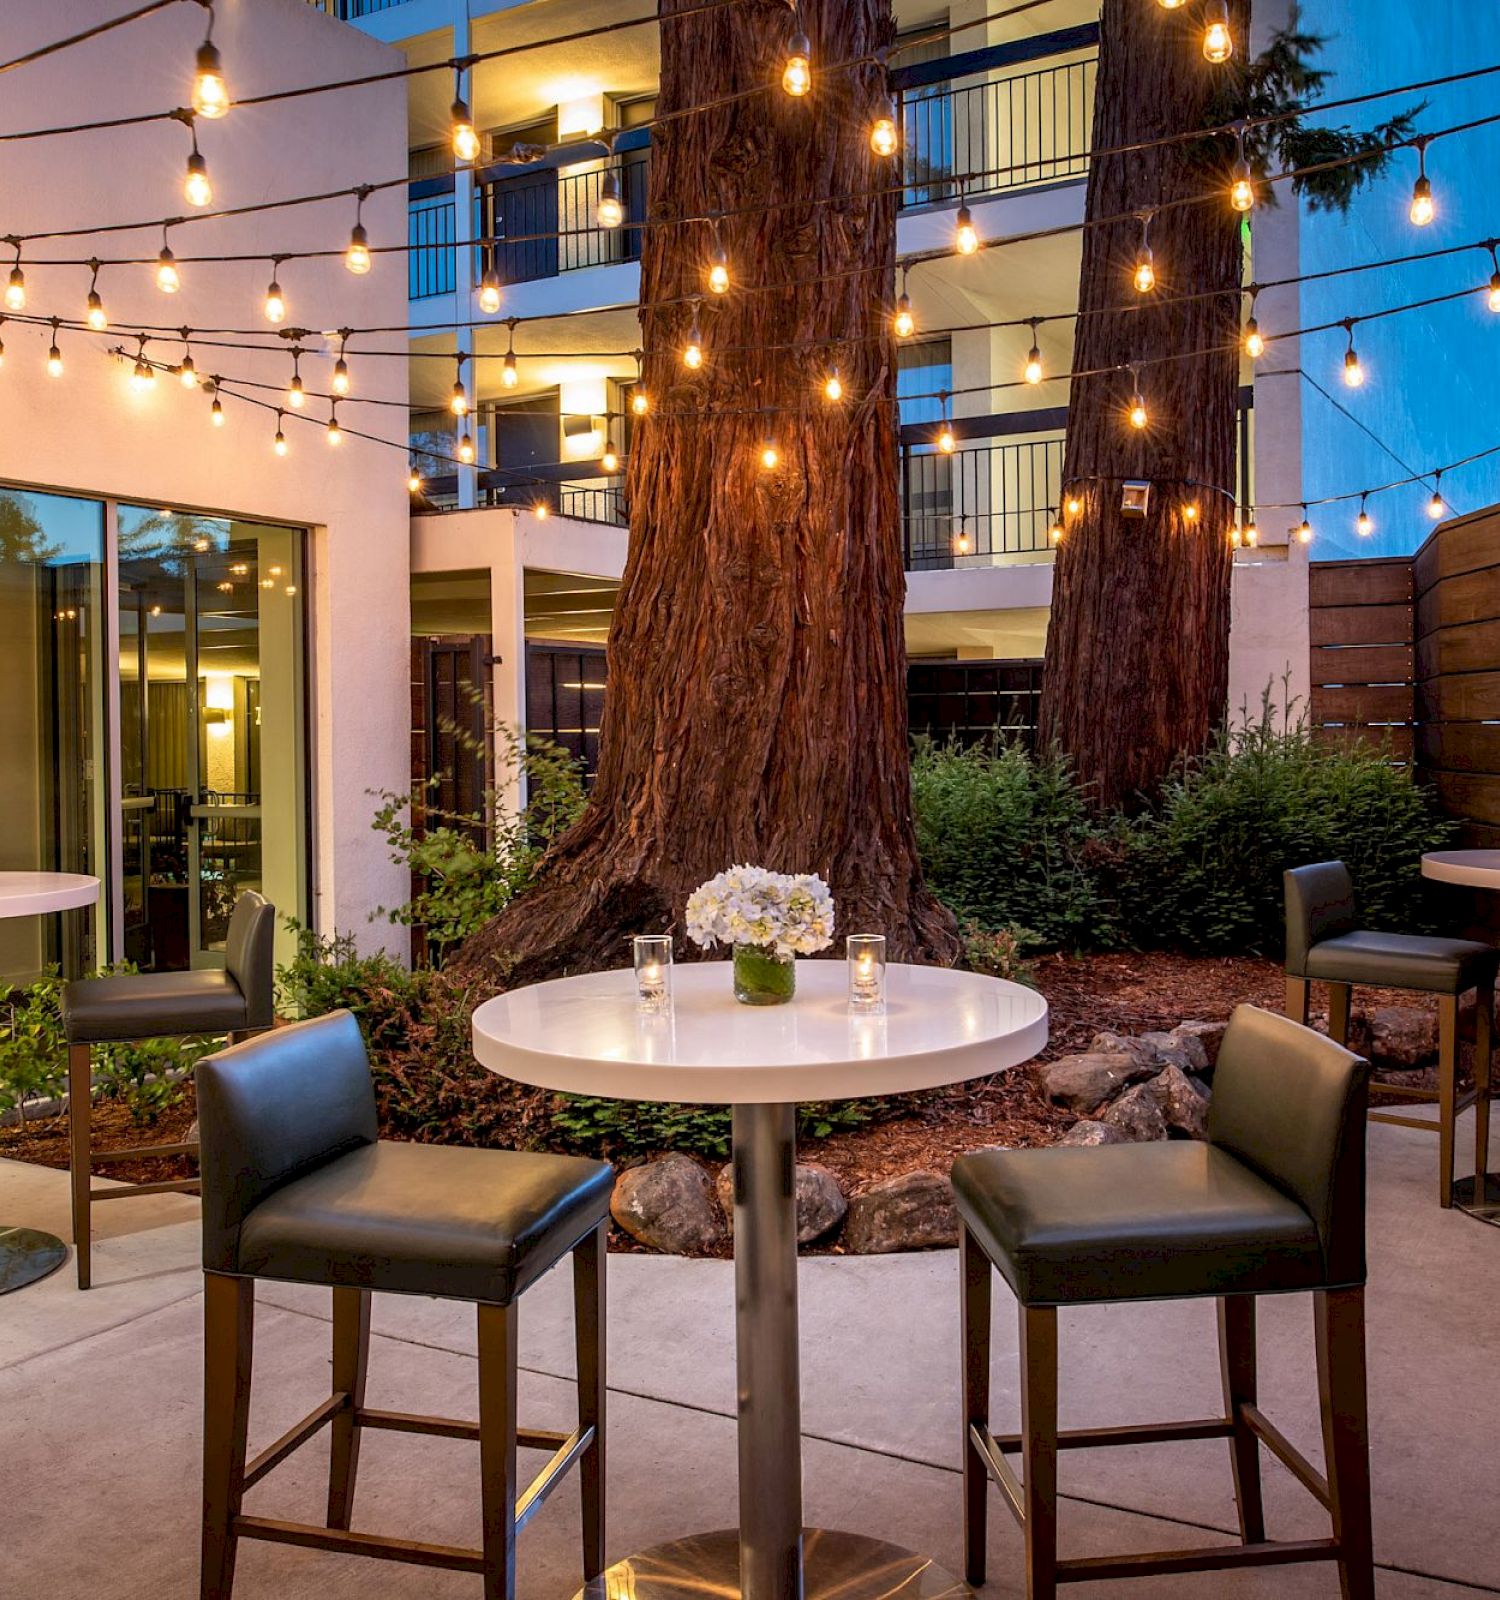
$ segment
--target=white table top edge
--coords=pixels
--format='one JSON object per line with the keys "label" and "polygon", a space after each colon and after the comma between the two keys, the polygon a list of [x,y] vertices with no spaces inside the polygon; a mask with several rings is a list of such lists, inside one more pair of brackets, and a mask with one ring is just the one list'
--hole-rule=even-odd
{"label": "white table top edge", "polygon": [[44,914],[90,906],[97,902],[100,885],[99,878],[84,874],[43,871],[0,871],[0,917],[9,918]]}
{"label": "white table top edge", "polygon": [[1430,852],[1421,857],[1421,871],[1423,876],[1436,881],[1482,888],[1500,889],[1500,849],[1472,849]]}

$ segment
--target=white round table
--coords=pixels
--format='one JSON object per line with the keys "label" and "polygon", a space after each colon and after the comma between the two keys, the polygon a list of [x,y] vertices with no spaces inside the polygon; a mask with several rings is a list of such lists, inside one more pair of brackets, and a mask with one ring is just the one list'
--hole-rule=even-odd
{"label": "white round table", "polygon": [[[0,871],[0,917],[20,917],[82,908],[96,904],[100,887],[98,878],[83,874],[37,871]],[[0,1224],[0,1294],[24,1287],[56,1270],[67,1258],[67,1246],[58,1237],[38,1230]]]}
{"label": "white round table", "polygon": [[902,965],[888,967],[885,1014],[850,1013],[843,961],[799,961],[796,997],[789,1005],[754,1007],[735,1002],[728,961],[675,966],[671,1009],[655,1016],[638,1010],[634,972],[620,970],[561,979],[499,995],[477,1008],[473,1020],[474,1054],[490,1071],[552,1090],[621,1099],[726,1104],[733,1108],[732,1124],[738,1389],[739,1529],[683,1538],[618,1562],[588,1586],[589,1595],[631,1594],[634,1600],[687,1600],[685,1589],[720,1600],[737,1593],[749,1600],[879,1600],[901,1594],[902,1600],[964,1595],[966,1587],[922,1555],[858,1534],[803,1530],[794,1191],[796,1102],[886,1095],[941,1086],[1015,1067],[1036,1054],[1047,1041],[1048,1005],[1038,993],[1017,984],[948,969]]}

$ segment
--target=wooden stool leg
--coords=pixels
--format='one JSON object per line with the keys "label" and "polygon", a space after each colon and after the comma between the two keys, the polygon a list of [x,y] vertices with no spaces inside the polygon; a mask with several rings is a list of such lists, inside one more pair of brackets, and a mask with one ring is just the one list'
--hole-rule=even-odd
{"label": "wooden stool leg", "polygon": [[1375,1600],[1369,1460],[1363,1288],[1317,1292],[1314,1297],[1317,1364],[1333,1531],[1341,1547],[1338,1563],[1343,1600]]}
{"label": "wooden stool leg", "polygon": [[350,1529],[362,1430],[356,1412],[364,1406],[370,1333],[371,1293],[365,1288],[333,1287],[332,1392],[347,1394],[350,1403],[332,1419],[327,1519],[328,1528]]}
{"label": "wooden stool leg", "polygon": [[91,1281],[91,1092],[92,1066],[91,1047],[85,1043],[73,1043],[68,1050],[70,1164],[72,1226],[79,1289],[89,1289]]}
{"label": "wooden stool leg", "polygon": [[203,1513],[200,1600],[230,1600],[237,1547],[233,1523],[240,1511],[243,1491],[253,1346],[254,1280],[205,1272]]}
{"label": "wooden stool leg", "polygon": [[1340,1045],[1347,1046],[1349,1031],[1352,994],[1352,985],[1343,983],[1330,983],[1329,988],[1329,1036]]}
{"label": "wooden stool leg", "polygon": [[1474,1070],[1476,1097],[1474,1109],[1475,1121],[1475,1203],[1483,1203],[1489,1156],[1491,1062],[1493,1044],[1494,987],[1486,984],[1476,991]]}
{"label": "wooden stool leg", "polygon": [[990,1261],[967,1226],[960,1223],[962,1362],[962,1440],[965,1570],[966,1582],[977,1587],[985,1583],[987,1546],[988,1471],[972,1437],[971,1428],[989,1429],[991,1336],[992,1267]]}
{"label": "wooden stool leg", "polygon": [[1023,1491],[1027,1600],[1055,1600],[1057,1589],[1057,1445],[1058,1357],[1056,1308],[1021,1307],[1020,1351],[1022,1370],[1022,1431]]}
{"label": "wooden stool leg", "polygon": [[1456,1111],[1458,1061],[1458,996],[1439,996],[1439,1107],[1440,1171],[1439,1175],[1440,1207],[1451,1208],[1455,1157]]}
{"label": "wooden stool leg", "polygon": [[1265,1529],[1258,1441],[1242,1415],[1242,1407],[1257,1403],[1257,1363],[1254,1296],[1238,1295],[1218,1299],[1218,1325],[1225,1413],[1234,1428],[1230,1450],[1242,1543],[1257,1543],[1265,1540]]}
{"label": "wooden stool leg", "polygon": [[583,1571],[586,1582],[604,1570],[606,1533],[605,1506],[606,1323],[605,1286],[608,1225],[606,1221],[575,1248],[573,1255],[578,1409],[579,1429],[593,1427],[595,1437],[580,1459],[582,1514]]}
{"label": "wooden stool leg", "polygon": [[1309,980],[1286,975],[1286,1016],[1304,1026],[1308,1025],[1310,988]]}
{"label": "wooden stool leg", "polygon": [[517,1430],[517,1321],[515,1304],[502,1306],[480,1303],[477,1308],[480,1454],[484,1571],[484,1600],[512,1600],[515,1589],[515,1521]]}

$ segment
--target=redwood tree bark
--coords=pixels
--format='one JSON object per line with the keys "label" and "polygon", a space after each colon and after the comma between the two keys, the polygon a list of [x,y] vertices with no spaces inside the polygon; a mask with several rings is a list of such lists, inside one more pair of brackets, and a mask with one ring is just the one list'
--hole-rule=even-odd
{"label": "redwood tree bark", "polygon": [[[1088,179],[1086,218],[1123,219],[1085,228],[1073,371],[1071,392],[1063,485],[1082,500],[1057,553],[1040,717],[1041,735],[1069,755],[1097,806],[1130,805],[1155,791],[1176,760],[1204,748],[1224,718],[1227,685],[1241,270],[1240,219],[1226,201],[1233,147],[1223,137],[1093,158]],[[1093,147],[1100,152],[1206,126],[1232,68],[1203,61],[1198,9],[1165,10],[1147,0],[1104,0]],[[1150,234],[1158,285],[1153,295],[1137,295],[1131,279],[1145,211],[1155,212]],[[1121,516],[1121,481],[1150,481],[1150,511],[1143,520]],[[1134,387],[1125,366],[1136,361],[1150,424],[1138,432],[1126,418]],[[1240,59],[1248,47],[1250,0],[1235,0],[1230,11]],[[1169,306],[1162,301],[1187,293],[1204,297]],[[1216,190],[1223,199],[1180,205]]]}
{"label": "redwood tree bark", "polygon": [[[801,13],[813,46],[813,92],[797,100],[780,90],[780,70],[795,23],[783,0],[753,0],[696,16],[673,18],[686,0],[661,0],[661,84],[653,151],[641,292],[646,385],[654,410],[639,423],[627,465],[631,545],[609,639],[609,683],[595,787],[585,816],[553,849],[536,885],[468,945],[461,962],[476,974],[524,980],[626,960],[625,935],[679,924],[686,896],[706,878],[738,861],[824,875],[835,893],[839,928],[885,931],[894,959],[951,960],[958,948],[951,916],[926,893],[914,841],[909,782],[894,356],[889,330],[895,247],[894,166],[871,155],[865,132],[882,83],[878,66],[820,74],[820,65],[866,55],[894,39],[890,0],[805,0]],[[735,287],[725,296],[706,292],[716,219]],[[695,374],[680,361],[698,297],[705,361]],[[822,399],[821,378],[836,363],[846,391],[841,405]],[[766,472],[759,459],[768,440],[780,451],[779,466]],[[731,95],[734,102],[697,114],[672,114]]]}

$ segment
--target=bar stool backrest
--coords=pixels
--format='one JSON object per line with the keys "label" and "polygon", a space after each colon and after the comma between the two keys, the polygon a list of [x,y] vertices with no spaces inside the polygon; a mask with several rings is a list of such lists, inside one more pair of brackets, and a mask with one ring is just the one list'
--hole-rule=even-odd
{"label": "bar stool backrest", "polygon": [[1239,1005],[1233,1015],[1218,1054],[1207,1132],[1210,1143],[1224,1150],[1301,1205],[1315,1223],[1322,1246],[1327,1288],[1355,1287],[1365,1282],[1365,1117],[1369,1064],[1326,1037],[1286,1018],[1249,1005]]}
{"label": "bar stool backrest", "polygon": [[269,1028],[274,1020],[274,991],[273,950],[275,907],[258,892],[247,890],[240,894],[232,911],[226,938],[226,971],[239,987],[247,1002],[249,1030]]}
{"label": "bar stool backrest", "polygon": [[275,1190],[338,1157],[377,1140],[378,1128],[373,1083],[359,1026],[352,1013],[344,1010],[261,1034],[200,1061],[196,1069],[203,1212],[203,1265],[209,1271],[234,1272],[241,1226],[252,1210]]}
{"label": "bar stool backrest", "polygon": [[1305,976],[1307,957],[1312,947],[1322,941],[1355,930],[1357,910],[1352,880],[1344,864],[1337,860],[1288,869],[1284,874],[1286,971],[1295,976]]}

